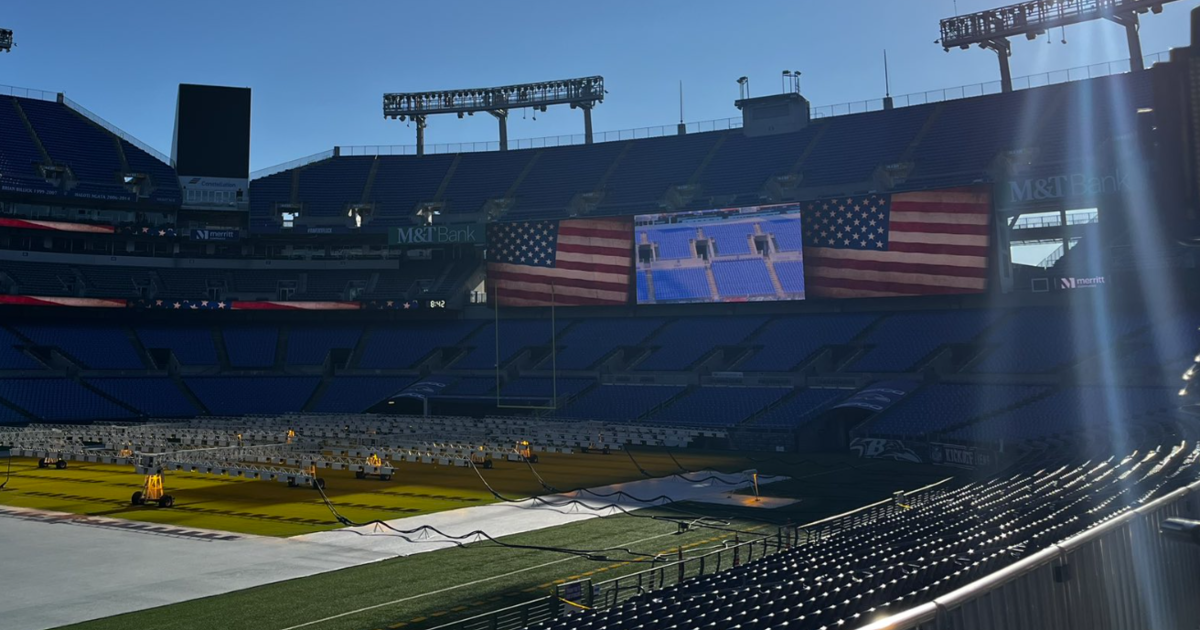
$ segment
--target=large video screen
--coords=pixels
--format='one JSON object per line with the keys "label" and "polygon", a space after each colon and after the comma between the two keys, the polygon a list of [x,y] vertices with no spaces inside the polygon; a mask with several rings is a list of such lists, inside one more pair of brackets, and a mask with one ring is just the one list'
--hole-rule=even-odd
{"label": "large video screen", "polygon": [[777,205],[641,215],[635,217],[635,245],[637,303],[642,304],[733,302],[797,300],[805,299],[804,248],[800,204]]}
{"label": "large video screen", "polygon": [[177,171],[181,176],[198,176],[218,178],[246,179],[249,174],[251,99],[251,89],[200,85],[180,84],[178,94],[175,135],[172,147]]}
{"label": "large video screen", "polygon": [[636,297],[638,304],[767,301],[830,298],[891,297],[985,292],[989,278],[991,195],[986,186],[898,193],[855,195],[789,204],[635,216]]}

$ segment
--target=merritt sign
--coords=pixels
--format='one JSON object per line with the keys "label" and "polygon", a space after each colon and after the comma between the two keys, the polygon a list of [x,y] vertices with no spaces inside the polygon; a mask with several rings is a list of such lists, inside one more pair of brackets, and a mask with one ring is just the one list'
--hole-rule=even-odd
{"label": "merritt sign", "polygon": [[418,245],[471,244],[483,244],[485,231],[482,224],[466,224],[464,225],[449,225],[414,227],[401,227],[393,228],[389,233],[389,245]]}

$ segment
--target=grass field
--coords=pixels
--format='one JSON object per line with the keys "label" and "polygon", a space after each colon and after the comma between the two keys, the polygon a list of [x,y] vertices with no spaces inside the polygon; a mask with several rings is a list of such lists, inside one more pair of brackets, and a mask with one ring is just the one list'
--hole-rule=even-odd
{"label": "grass field", "polygon": [[[339,528],[317,493],[309,488],[289,488],[284,483],[200,474],[172,472],[165,475],[166,491],[177,499],[175,507],[165,510],[150,506],[131,506],[130,495],[141,487],[142,479],[131,467],[73,462],[67,470],[37,469],[35,460],[14,458],[9,486],[0,496],[0,504],[23,507],[268,536],[289,536]],[[391,519],[496,502],[470,468],[399,462],[392,482],[355,478],[349,471],[320,471],[327,482],[326,493],[346,517],[359,522]],[[536,469],[548,483],[561,490],[600,486],[645,478],[626,454],[542,454]],[[483,471],[489,483],[501,494],[514,498],[546,493],[524,462],[496,462],[494,469]],[[742,469],[747,463],[729,453],[675,453],[681,464],[690,468]],[[662,451],[641,451],[636,454],[637,463],[652,474],[661,475],[679,471],[671,457]]]}
{"label": "grass field", "polygon": [[[615,553],[602,562],[549,551],[499,548],[487,542],[468,546],[415,555],[70,626],[82,630],[141,628],[176,630],[220,628],[230,630],[282,630],[299,627],[317,630],[369,630],[385,628],[420,630],[548,594],[555,582],[586,576],[598,581],[649,568],[640,559]],[[815,457],[795,464],[754,462],[729,454],[694,452],[676,456],[688,469],[707,465],[730,470],[754,467],[765,473],[788,474],[794,480],[764,487],[764,495],[799,497],[800,503],[771,511],[692,503],[676,507],[728,519],[733,527],[773,533],[780,522],[805,523],[887,497],[893,490],[914,488],[944,477],[945,470],[884,461],[864,462],[839,456]],[[616,515],[503,538],[504,542],[581,549],[626,546],[643,553],[705,552],[734,534],[700,527],[678,535],[674,523]],[[393,483],[332,478],[331,499],[342,509],[347,502],[370,501],[380,509],[344,507],[348,514],[378,518],[404,515],[387,509],[396,506],[431,511],[474,504],[407,496],[400,492],[490,499],[470,470],[453,469],[434,474],[430,466],[416,467],[430,469],[419,483],[401,473]],[[175,480],[180,505],[243,507],[257,514],[317,513],[313,499],[294,499],[301,491],[266,482],[244,482],[268,487],[244,489],[274,500],[264,506],[238,497],[230,482],[202,485],[207,478],[194,475],[195,489]],[[563,488],[643,478],[626,455],[588,455],[546,459],[537,467],[548,483]],[[290,527],[307,532],[330,527],[271,523],[231,516],[133,510],[135,519],[179,518],[178,524],[210,527],[228,522],[242,525],[237,531],[262,530],[283,536]],[[530,474],[512,464],[502,464],[486,474],[501,493],[528,494],[541,490]],[[638,451],[637,460],[651,474],[666,475],[679,469],[664,452]],[[115,510],[116,506],[57,498],[57,510],[67,507]],[[129,482],[119,472],[96,471],[107,488],[117,481]],[[13,485],[41,479],[23,466]],[[0,493],[0,502],[18,504],[31,496]],[[88,481],[79,496],[101,493]],[[129,518],[124,508],[107,514]],[[88,479],[87,468],[76,471]]]}

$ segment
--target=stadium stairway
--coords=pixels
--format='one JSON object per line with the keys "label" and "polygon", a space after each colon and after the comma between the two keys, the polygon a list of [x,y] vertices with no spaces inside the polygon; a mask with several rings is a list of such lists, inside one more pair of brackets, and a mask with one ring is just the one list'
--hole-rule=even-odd
{"label": "stadium stairway", "polygon": [[204,415],[211,415],[211,413],[199,398],[186,384],[183,380],[182,376],[177,371],[169,374],[169,377],[176,387],[180,390],[190,403]]}
{"label": "stadium stairway", "polygon": [[214,345],[216,349],[219,367],[223,370],[227,370],[231,368],[231,362],[224,338],[223,330],[219,327],[213,327],[211,330]]}

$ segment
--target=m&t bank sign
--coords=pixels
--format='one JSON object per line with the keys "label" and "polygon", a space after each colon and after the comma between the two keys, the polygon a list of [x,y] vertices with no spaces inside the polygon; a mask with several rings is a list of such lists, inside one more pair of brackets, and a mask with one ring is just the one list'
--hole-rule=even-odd
{"label": "m&t bank sign", "polygon": [[464,225],[448,225],[413,227],[403,227],[393,228],[389,233],[389,245],[433,245],[456,244],[483,244],[485,230],[481,224],[466,224]]}

